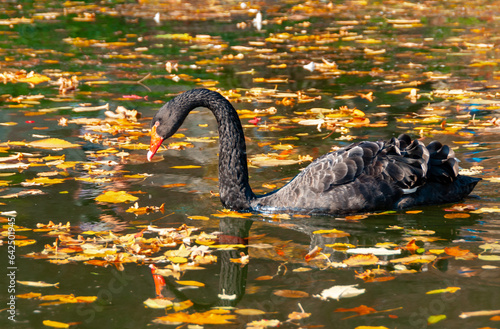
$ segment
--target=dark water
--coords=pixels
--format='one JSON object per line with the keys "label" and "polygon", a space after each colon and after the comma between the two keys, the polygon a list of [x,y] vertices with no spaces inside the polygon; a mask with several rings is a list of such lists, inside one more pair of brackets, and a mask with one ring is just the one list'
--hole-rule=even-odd
{"label": "dark water", "polygon": [[[220,243],[245,243],[246,249],[213,251],[219,260],[201,270],[186,270],[181,279],[205,282],[205,287],[191,289],[180,286],[169,276],[165,294],[176,302],[191,300],[195,305],[183,311],[191,314],[225,306],[237,317],[227,327],[246,327],[247,323],[263,319],[278,319],[283,327],[355,328],[359,326],[384,326],[388,328],[426,328],[429,316],[445,314],[446,319],[433,326],[447,328],[474,328],[499,326],[492,314],[462,319],[460,313],[500,309],[499,253],[499,182],[498,113],[500,106],[498,39],[500,10],[499,1],[454,2],[332,2],[264,1],[243,7],[237,1],[44,2],[0,2],[0,71],[5,75],[22,70],[48,76],[52,82],[75,75],[80,82],[76,90],[61,94],[56,85],[6,82],[0,85],[0,157],[26,153],[21,162],[32,165],[22,170],[2,167],[0,190],[2,197],[35,188],[44,194],[2,198],[0,204],[4,225],[1,265],[9,274],[8,219],[13,217],[17,226],[34,229],[37,223],[70,222],[72,236],[88,231],[118,234],[137,233],[152,223],[161,228],[190,225],[208,233],[221,232]],[[217,151],[215,119],[204,109],[190,115],[179,132],[190,138],[209,137],[212,142],[192,141],[194,147],[160,152],[153,163],[146,162],[149,121],[161,104],[175,94],[202,85],[242,95],[229,97],[238,110],[265,110],[275,106],[276,114],[263,115],[258,126],[248,122],[258,114],[242,115],[249,155],[283,152],[271,147],[280,143],[294,145],[289,160],[307,154],[315,158],[337,146],[364,139],[387,139],[404,132],[428,142],[437,138],[454,148],[463,168],[484,179],[462,204],[464,211],[450,205],[422,207],[420,213],[399,212],[371,215],[361,219],[321,217],[283,219],[253,215],[246,219],[213,217],[223,209],[217,197]],[[73,261],[63,265],[29,257],[55,242],[55,236],[42,232],[18,231],[18,240],[34,239],[37,243],[15,248],[16,280],[59,282],[59,287],[38,288],[16,284],[15,294],[36,293],[99,297],[93,304],[41,305],[40,299],[16,299],[15,322],[9,321],[8,305],[2,306],[2,327],[42,328],[44,319],[69,323],[76,328],[124,328],[165,327],[152,321],[174,310],[144,308],[143,301],[156,296],[148,260],[104,267]],[[408,263],[406,275],[390,259],[411,255],[379,256],[381,264],[343,268],[328,267],[329,262],[341,262],[351,256],[326,245],[345,242],[358,247],[372,247],[381,242],[404,246],[415,236],[426,252],[457,246],[474,254],[466,259],[441,253],[433,263]],[[133,128],[111,131],[85,123],[58,124],[59,119],[105,119],[104,111],[74,112],[75,107],[107,105],[112,112],[120,105],[143,114]],[[250,166],[251,185],[256,191],[268,192],[267,183],[282,185],[307,163],[284,166]],[[126,191],[138,197],[139,206],[165,206],[165,211],[138,216],[126,212],[132,203],[100,203],[94,199],[108,189]],[[312,108],[337,109],[342,106],[362,110],[373,125],[351,127],[328,116],[306,112]],[[334,285],[355,285],[366,292],[358,296],[325,301],[313,296]],[[76,148],[57,150],[23,146],[11,142],[29,142],[50,137],[81,145]],[[392,281],[365,282],[354,275],[378,268],[386,270]],[[30,187],[22,184],[51,171],[62,183]],[[333,312],[340,308],[352,308],[364,305],[383,312],[353,317],[353,312]],[[42,157],[66,155],[64,161],[75,161],[74,167],[60,169]],[[311,103],[272,96],[283,92],[318,97]],[[286,289],[307,292],[310,297],[292,298],[277,296],[273,292]],[[307,262],[304,256],[317,246],[331,256]],[[334,228],[350,234],[344,237],[312,233],[317,230]],[[299,120],[326,118],[320,132],[315,125],[300,125]],[[247,266],[229,261],[242,252],[251,256]],[[286,322],[290,313],[302,311],[312,314],[304,319]],[[262,12],[264,20],[261,31],[252,25],[256,10]],[[264,310],[265,315],[241,315],[236,309]],[[456,293],[429,294],[425,292],[459,286]],[[13,294],[7,286],[0,292],[6,302]],[[98,152],[109,149],[130,153],[122,158],[111,152]],[[314,62],[317,68],[312,73],[302,66]],[[164,66],[169,62],[179,65],[169,73]],[[468,214],[462,218],[445,218],[450,213]],[[172,166],[196,165],[200,167],[175,170]],[[418,99],[408,97],[412,88],[418,89]],[[209,220],[189,220],[192,215],[207,216]],[[107,180],[87,182],[78,179],[91,177]],[[234,295],[234,299],[221,299],[220,294]],[[433,231],[428,236],[411,230]],[[263,276],[273,276],[268,280],[255,280]],[[137,179],[126,175],[146,174]],[[152,18],[160,12],[159,24]],[[17,164],[18,159],[0,163]]]}

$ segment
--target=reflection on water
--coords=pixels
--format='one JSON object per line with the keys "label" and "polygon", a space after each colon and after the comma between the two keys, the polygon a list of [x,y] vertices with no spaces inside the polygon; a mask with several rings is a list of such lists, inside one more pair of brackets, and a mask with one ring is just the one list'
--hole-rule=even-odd
{"label": "reflection on water", "polygon": [[[430,315],[447,315],[440,325],[447,328],[496,326],[490,315],[460,318],[460,313],[498,309],[500,217],[498,123],[499,100],[497,43],[499,6],[491,1],[426,3],[346,1],[340,2],[308,1],[212,2],[198,1],[126,1],[91,4],[72,2],[1,3],[0,23],[0,125],[0,212],[17,211],[16,224],[33,230],[39,222],[71,222],[71,237],[83,236],[98,240],[107,234],[142,234],[149,239],[156,236],[145,229],[150,225],[162,228],[188,225],[218,236],[218,244],[242,244],[242,248],[213,251],[218,263],[203,265],[203,269],[184,271],[181,279],[204,282],[204,288],[180,287],[172,277],[166,277],[165,295],[177,303],[191,299],[194,305],[183,312],[203,312],[218,307],[258,310],[265,314],[233,312],[237,317],[229,327],[244,328],[251,320],[279,319],[284,327],[313,326],[352,328],[364,325],[406,328],[425,328]],[[405,132],[426,142],[436,139],[452,146],[467,173],[483,178],[470,197],[459,204],[421,207],[412,212],[392,212],[355,217],[300,217],[252,215],[246,218],[218,218],[222,209],[217,196],[217,142],[215,121],[206,109],[190,115],[172,143],[185,142],[158,153],[159,162],[146,162],[149,121],[161,104],[176,93],[200,86],[219,88],[239,110],[246,135],[249,155],[269,154],[294,161],[300,155],[318,156],[356,140],[387,139]],[[18,285],[16,293],[68,294],[99,297],[91,304],[42,305],[41,300],[17,298],[15,324],[3,317],[0,325],[19,328],[39,328],[46,319],[74,324],[78,327],[165,327],[152,321],[175,310],[144,308],[143,302],[156,294],[146,256],[136,263],[108,263],[106,267],[73,261],[61,265],[35,255],[55,243],[57,234],[19,230],[17,240],[36,239],[36,243],[16,249],[17,280],[59,282],[59,288],[34,288]],[[250,182],[254,190],[264,193],[282,185],[306,166],[306,162],[287,166],[250,166]],[[138,207],[165,205],[165,210],[137,216],[126,211],[132,203],[100,203],[94,199],[107,190],[124,191],[138,198]],[[372,248],[376,246],[401,251],[399,255],[379,255],[376,264],[347,266],[347,248]],[[334,285],[355,285],[367,292],[356,297],[325,301],[313,296]],[[112,112],[119,105],[142,113],[138,121],[118,122],[101,110],[78,112],[73,109],[107,105]],[[77,148],[34,148],[23,143],[55,137],[81,146]],[[362,124],[350,117],[335,117],[340,106],[361,110],[370,124]],[[76,90],[60,94],[57,80],[74,76],[80,81]],[[22,81],[20,69],[47,77],[51,82]],[[380,312],[364,315],[334,310],[354,308],[364,304]],[[276,290],[302,291],[310,297],[292,298],[275,295]],[[396,262],[412,255],[434,257],[432,261]],[[312,316],[287,322],[288,314],[302,310]],[[263,16],[262,29],[257,31],[251,22],[259,10]],[[459,287],[454,293],[426,294],[431,290]],[[242,254],[251,256],[247,265],[234,262]],[[63,180],[36,183],[39,177]],[[413,240],[418,251],[404,250]],[[321,119],[322,125],[299,124]],[[192,219],[188,216],[207,216],[208,220]],[[167,249],[161,249],[151,257],[160,257]],[[280,148],[282,144],[292,145],[291,151]],[[190,169],[174,169],[186,165],[198,166]],[[0,259],[7,268],[7,256]]]}

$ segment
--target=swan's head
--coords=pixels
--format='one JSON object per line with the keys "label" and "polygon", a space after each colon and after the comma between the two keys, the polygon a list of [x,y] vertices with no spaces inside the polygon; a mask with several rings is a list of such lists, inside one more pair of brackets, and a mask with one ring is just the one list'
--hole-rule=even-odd
{"label": "swan's head", "polygon": [[150,147],[147,156],[148,161],[150,161],[160,147],[163,141],[173,135],[179,128],[187,115],[188,111],[184,111],[183,107],[179,106],[179,101],[175,99],[180,97],[178,96],[165,104],[155,115],[152,120],[150,133],[151,135]]}
{"label": "swan's head", "polygon": [[165,138],[161,137],[158,133],[158,128],[160,125],[160,121],[155,121],[152,125],[151,131],[150,132],[151,136],[150,147],[147,154],[147,160],[150,161],[157,151]]}

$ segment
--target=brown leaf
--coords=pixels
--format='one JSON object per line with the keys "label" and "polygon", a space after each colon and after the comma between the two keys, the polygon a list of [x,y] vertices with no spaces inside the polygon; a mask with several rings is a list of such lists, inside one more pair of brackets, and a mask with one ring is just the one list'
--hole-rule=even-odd
{"label": "brown leaf", "polygon": [[306,292],[294,290],[276,290],[272,293],[278,296],[289,298],[302,298],[309,297],[309,294]]}
{"label": "brown leaf", "polygon": [[378,262],[379,258],[376,256],[372,254],[357,254],[359,255],[354,255],[347,259],[343,261],[343,263],[349,266],[359,266],[372,265]]}

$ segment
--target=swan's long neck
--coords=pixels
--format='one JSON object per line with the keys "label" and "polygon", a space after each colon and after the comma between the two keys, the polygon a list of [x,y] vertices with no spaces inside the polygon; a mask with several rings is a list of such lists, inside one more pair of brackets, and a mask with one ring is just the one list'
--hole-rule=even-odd
{"label": "swan's long neck", "polygon": [[196,107],[205,107],[211,110],[215,116],[218,124],[219,142],[219,189],[221,201],[226,208],[237,210],[248,210],[250,207],[250,201],[255,197],[249,184],[246,149],[246,145],[242,126],[236,111],[229,101],[219,94],[215,92],[205,89],[199,89],[194,93],[188,96],[192,106]]}

